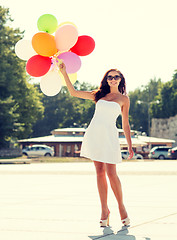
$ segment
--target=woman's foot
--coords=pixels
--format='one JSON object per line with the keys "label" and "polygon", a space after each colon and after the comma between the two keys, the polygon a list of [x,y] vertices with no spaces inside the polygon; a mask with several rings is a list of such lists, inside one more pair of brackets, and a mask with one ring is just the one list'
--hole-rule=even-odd
{"label": "woman's foot", "polygon": [[108,209],[104,211],[103,210],[101,216],[101,220],[103,220],[107,219],[109,214],[110,214],[110,210]]}
{"label": "woman's foot", "polygon": [[123,225],[126,226],[128,226],[130,224],[130,220],[128,216],[127,218],[121,220]]}
{"label": "woman's foot", "polygon": [[129,216],[128,215],[124,205],[120,207],[119,206],[120,217],[121,215],[121,220],[125,219]]}
{"label": "woman's foot", "polygon": [[105,227],[109,226],[109,220],[110,212],[108,208],[107,211],[102,211],[102,213],[100,221],[100,227]]}

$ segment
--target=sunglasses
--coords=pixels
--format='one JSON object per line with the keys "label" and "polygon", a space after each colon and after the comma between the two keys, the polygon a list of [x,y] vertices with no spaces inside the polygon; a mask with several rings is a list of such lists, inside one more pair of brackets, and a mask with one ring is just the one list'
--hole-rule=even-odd
{"label": "sunglasses", "polygon": [[109,75],[107,76],[107,80],[112,80],[113,79],[117,80],[122,77],[118,75],[113,76]]}

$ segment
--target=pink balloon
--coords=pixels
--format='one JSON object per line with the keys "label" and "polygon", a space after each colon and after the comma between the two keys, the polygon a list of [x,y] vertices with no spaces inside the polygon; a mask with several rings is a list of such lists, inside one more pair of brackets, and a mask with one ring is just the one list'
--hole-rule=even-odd
{"label": "pink balloon", "polygon": [[60,54],[58,57],[58,58],[63,60],[64,64],[65,64],[67,73],[73,73],[77,72],[80,68],[81,66],[81,62],[80,57],[76,54],[72,52],[67,52]]}
{"label": "pink balloon", "polygon": [[58,29],[55,34],[55,40],[57,48],[60,51],[67,51],[72,47],[74,46],[78,39],[78,31],[76,27],[68,24],[69,25],[64,25],[58,28]]}

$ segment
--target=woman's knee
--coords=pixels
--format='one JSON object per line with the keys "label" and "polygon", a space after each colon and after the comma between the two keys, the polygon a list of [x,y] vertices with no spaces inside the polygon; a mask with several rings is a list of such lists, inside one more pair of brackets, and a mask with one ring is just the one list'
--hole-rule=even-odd
{"label": "woman's knee", "polygon": [[116,176],[117,178],[116,165],[114,164],[106,164],[106,171],[107,175],[110,180],[115,178]]}
{"label": "woman's knee", "polygon": [[94,163],[96,170],[97,176],[99,176],[105,174],[106,170],[105,168],[105,164],[101,162],[94,161]]}

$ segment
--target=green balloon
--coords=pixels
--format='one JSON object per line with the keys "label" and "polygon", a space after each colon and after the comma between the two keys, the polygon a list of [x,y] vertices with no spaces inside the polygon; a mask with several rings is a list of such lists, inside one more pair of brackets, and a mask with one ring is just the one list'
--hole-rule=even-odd
{"label": "green balloon", "polygon": [[58,23],[56,17],[50,14],[45,14],[41,16],[40,16],[37,22],[37,26],[39,30],[39,31],[43,31],[48,33],[51,34],[55,32],[58,26]]}

